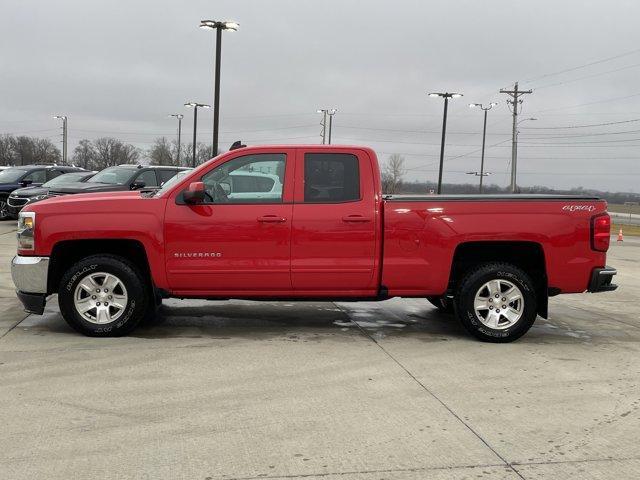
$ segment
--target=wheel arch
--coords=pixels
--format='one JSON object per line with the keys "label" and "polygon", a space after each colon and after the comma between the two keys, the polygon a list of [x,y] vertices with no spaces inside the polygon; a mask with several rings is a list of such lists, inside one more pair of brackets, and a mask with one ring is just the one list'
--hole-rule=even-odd
{"label": "wheel arch", "polygon": [[497,262],[510,263],[524,270],[535,282],[538,314],[545,319],[548,315],[548,284],[544,248],[540,243],[527,241],[474,241],[459,244],[456,248],[453,257],[449,278],[448,291],[453,292],[464,276],[469,271],[484,263]]}
{"label": "wheel arch", "polygon": [[47,284],[47,294],[57,293],[60,281],[66,270],[76,262],[91,255],[102,254],[114,255],[122,257],[135,265],[147,281],[153,284],[149,261],[144,245],[140,241],[132,239],[82,239],[80,240],[67,240],[56,243],[51,252]]}

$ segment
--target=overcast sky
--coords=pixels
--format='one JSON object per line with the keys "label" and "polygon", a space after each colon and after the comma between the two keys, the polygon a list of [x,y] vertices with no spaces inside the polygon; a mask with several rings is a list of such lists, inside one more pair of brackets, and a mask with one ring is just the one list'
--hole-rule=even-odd
{"label": "overcast sky", "polygon": [[[500,102],[489,114],[487,146],[486,170],[492,173],[488,183],[509,184],[511,118],[504,96],[497,91],[519,79],[523,88],[534,88],[534,93],[525,97],[520,118],[537,117],[521,125],[518,167],[520,185],[576,186],[639,192],[640,172],[640,2],[633,0],[592,1],[588,0],[449,0],[443,1],[365,0],[212,0],[206,1],[122,0],[0,0],[0,132],[47,137],[59,142],[58,125],[51,114],[68,114],[70,152],[80,139],[114,135],[146,150],[157,136],[175,137],[176,124],[166,114],[184,112],[183,139],[192,133],[191,112],[183,107],[185,100],[212,103],[214,33],[197,28],[201,18],[230,19],[240,22],[240,31],[224,33],[222,66],[221,147],[226,147],[238,138],[248,143],[319,143],[318,107],[335,107],[334,143],[363,144],[375,148],[382,162],[393,152],[405,155],[410,178],[436,180],[443,101],[427,97],[427,91],[458,91],[465,95],[450,104],[444,182],[476,181],[464,173],[479,168],[483,113],[467,108],[468,102]],[[211,111],[202,111],[198,139],[211,142]],[[623,121],[612,125],[580,126]]]}

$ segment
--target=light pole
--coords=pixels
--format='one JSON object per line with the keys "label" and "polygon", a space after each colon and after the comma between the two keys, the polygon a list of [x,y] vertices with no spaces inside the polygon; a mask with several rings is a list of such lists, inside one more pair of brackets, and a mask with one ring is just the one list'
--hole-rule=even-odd
{"label": "light pole", "polygon": [[63,164],[66,165],[67,163],[67,120],[68,122],[67,116],[63,115],[56,115],[52,117],[55,119],[61,119],[63,123],[62,122],[63,135],[62,133],[63,139]]}
{"label": "light pole", "polygon": [[443,123],[442,132],[441,147],[439,169],[439,173],[437,189],[437,194],[441,194],[442,186],[443,166],[446,131],[447,114],[448,106],[448,102],[450,98],[458,98],[464,95],[460,93],[438,92],[433,92],[428,94],[430,98],[431,97],[440,97],[444,98],[444,104]]}
{"label": "light pole", "polygon": [[192,167],[195,168],[196,166],[196,145],[197,139],[196,141],[197,133],[197,112],[198,108],[210,108],[210,105],[194,102],[189,102],[184,104],[186,108],[192,107],[194,110],[193,135],[192,158]]}
{"label": "light pole", "polygon": [[483,136],[482,141],[481,167],[479,175],[480,178],[479,183],[479,193],[483,193],[483,185],[484,169],[485,147],[486,136],[487,118],[487,112],[497,105],[497,102],[492,102],[485,106],[480,103],[475,103],[469,104],[470,108],[480,107],[479,108],[484,111]]}
{"label": "light pole", "polygon": [[517,156],[518,134],[520,133],[517,127],[522,123],[528,121],[536,121],[538,118],[527,118],[519,121],[515,124],[516,129],[514,137],[513,146],[512,164],[511,177],[511,189],[512,193],[517,193]]}
{"label": "light pole", "polygon": [[[332,126],[332,117],[337,113],[337,109],[334,108],[330,109],[318,109],[317,112],[323,114],[323,119],[321,123],[322,127],[323,127],[321,137],[322,135],[322,144],[331,144]],[[327,115],[329,118],[329,124],[327,129]],[[327,140],[327,131],[328,129],[328,143]]]}
{"label": "light pole", "polygon": [[220,105],[219,101],[220,91],[221,46],[222,36],[222,30],[237,31],[239,27],[239,23],[232,21],[201,20],[199,27],[205,29],[211,29],[216,31],[216,48],[214,82],[214,107],[213,130],[212,153],[212,158],[218,155],[218,145],[219,115]]}
{"label": "light pole", "polygon": [[180,167],[180,161],[181,139],[181,123],[183,118],[183,114],[170,114],[169,117],[172,117],[177,118],[178,122],[178,128],[177,149],[177,154],[176,165]]}

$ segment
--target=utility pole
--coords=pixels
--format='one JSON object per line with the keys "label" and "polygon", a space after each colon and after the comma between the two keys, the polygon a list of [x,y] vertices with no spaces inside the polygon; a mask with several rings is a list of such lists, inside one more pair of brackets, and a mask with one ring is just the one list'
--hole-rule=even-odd
{"label": "utility pole", "polygon": [[327,116],[328,110],[326,109],[319,109],[318,108],[317,113],[321,113],[323,114],[323,118],[320,124],[322,127],[321,135],[322,139],[322,145],[326,144],[327,122]]}
{"label": "utility pole", "polygon": [[180,166],[180,158],[181,146],[181,123],[183,118],[183,114],[172,114],[168,117],[173,117],[178,119],[178,126],[177,147],[177,151],[176,166]]}
{"label": "utility pole", "polygon": [[189,102],[184,104],[186,108],[187,107],[191,107],[194,109],[193,132],[192,155],[192,168],[196,168],[196,156],[197,134],[197,114],[198,108],[210,108],[209,105],[196,102]]}
{"label": "utility pole", "polygon": [[[487,115],[488,111],[498,104],[496,102],[492,102],[486,106],[479,103],[473,103],[468,106],[472,108],[478,107],[483,110],[484,114],[483,131],[482,145],[481,162],[481,166],[479,174],[480,179],[479,184],[479,193],[483,193],[483,177],[486,176],[484,173],[485,147],[486,139]],[[468,172],[471,173],[477,173],[475,172]]]}
{"label": "utility pole", "polygon": [[518,115],[518,106],[523,103],[519,96],[526,94],[531,94],[533,90],[519,90],[518,86],[518,82],[515,82],[513,90],[500,89],[500,92],[508,95],[512,98],[506,102],[512,105],[513,122],[512,131],[512,154],[511,183],[510,187],[512,193],[516,193],[517,189],[516,174],[517,176],[517,127],[518,123],[517,119]]}
{"label": "utility pole", "polygon": [[332,136],[332,121],[333,117],[337,111],[337,109],[333,108],[335,109],[330,109],[327,113],[329,116],[329,121],[328,140],[328,144],[331,144]]}
{"label": "utility pole", "polygon": [[68,120],[66,115],[55,115],[53,118],[62,120],[62,128],[63,146],[63,150],[62,161],[63,165],[67,165],[67,137],[68,139],[67,130],[67,120]]}

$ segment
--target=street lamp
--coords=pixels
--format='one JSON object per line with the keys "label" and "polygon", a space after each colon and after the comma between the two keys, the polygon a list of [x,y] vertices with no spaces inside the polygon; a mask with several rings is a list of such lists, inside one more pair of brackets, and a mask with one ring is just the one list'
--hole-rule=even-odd
{"label": "street lamp", "polygon": [[216,51],[215,62],[214,85],[214,109],[213,128],[212,157],[217,156],[218,152],[219,109],[220,109],[219,97],[220,93],[220,76],[222,30],[235,31],[239,29],[239,24],[233,21],[201,20],[199,27],[203,29],[210,29],[216,31]]}
{"label": "street lamp", "polygon": [[176,165],[180,166],[180,161],[181,139],[181,123],[183,118],[183,114],[171,114],[167,116],[175,118],[178,120],[178,128],[177,149],[177,154]]}
{"label": "street lamp", "polygon": [[442,130],[441,149],[440,156],[439,173],[437,189],[437,194],[441,194],[442,186],[443,164],[444,157],[444,153],[446,130],[447,113],[448,107],[448,102],[450,98],[458,98],[464,95],[460,93],[438,92],[433,92],[428,94],[429,97],[440,97],[444,98],[444,104],[443,125]]}
{"label": "street lamp", "polygon": [[512,193],[516,193],[517,189],[517,156],[518,134],[520,133],[517,127],[522,123],[528,121],[536,121],[538,118],[527,118],[521,120],[516,123],[516,130],[514,138],[513,147],[513,157],[511,175],[511,189]]}
{"label": "street lamp", "polygon": [[[322,128],[323,126],[322,135],[322,144],[326,143],[331,144],[332,128],[332,121],[333,115],[337,114],[337,109],[334,108],[330,109],[318,109],[316,113],[322,113],[323,115]],[[327,136],[326,134],[327,130],[327,116],[329,116],[328,137],[328,142],[326,142]]]}
{"label": "street lamp", "polygon": [[63,164],[67,165],[67,122],[68,120],[66,115],[54,115],[53,118],[56,119],[61,119],[63,123],[62,122],[63,135],[62,133],[63,139]]}
{"label": "street lamp", "polygon": [[484,169],[485,147],[486,134],[487,118],[487,112],[498,104],[495,102],[491,102],[486,106],[480,103],[473,103],[469,104],[469,108],[475,108],[477,107],[484,111],[483,135],[482,142],[481,167],[479,175],[480,178],[479,183],[479,193],[483,193],[483,185]]}
{"label": "street lamp", "polygon": [[189,102],[184,104],[184,106],[190,108],[190,107],[194,108],[193,136],[192,157],[192,167],[195,168],[196,166],[196,143],[197,121],[197,112],[198,108],[210,108],[210,105],[194,102]]}

